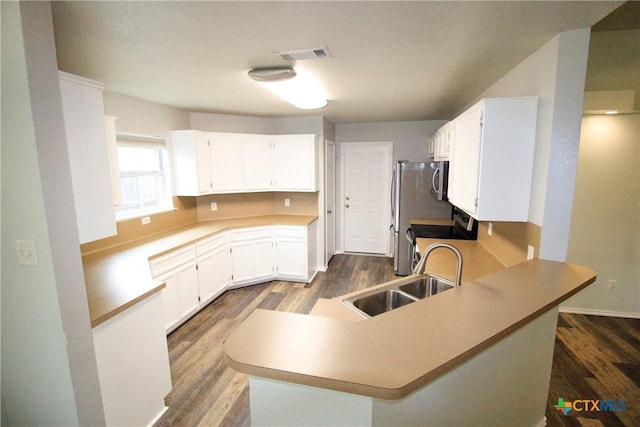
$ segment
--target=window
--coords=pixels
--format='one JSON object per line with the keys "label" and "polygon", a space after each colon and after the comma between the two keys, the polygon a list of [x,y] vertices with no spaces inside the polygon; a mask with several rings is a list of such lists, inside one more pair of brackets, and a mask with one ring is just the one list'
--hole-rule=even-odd
{"label": "window", "polygon": [[118,138],[117,145],[121,199],[120,205],[116,210],[116,219],[123,219],[146,215],[173,209],[169,170],[168,155],[164,140],[144,141]]}

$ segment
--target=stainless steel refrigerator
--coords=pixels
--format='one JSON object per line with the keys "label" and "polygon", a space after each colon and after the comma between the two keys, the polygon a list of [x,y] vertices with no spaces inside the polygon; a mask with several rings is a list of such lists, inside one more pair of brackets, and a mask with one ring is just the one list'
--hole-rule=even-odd
{"label": "stainless steel refrigerator", "polygon": [[392,210],[391,214],[392,222],[390,229],[391,230],[394,253],[394,272],[398,275],[407,275],[411,273],[412,252],[407,235],[411,219],[451,219],[452,207],[447,201],[437,199],[430,194],[432,175],[430,163],[402,161],[396,162],[393,169],[391,199]]}

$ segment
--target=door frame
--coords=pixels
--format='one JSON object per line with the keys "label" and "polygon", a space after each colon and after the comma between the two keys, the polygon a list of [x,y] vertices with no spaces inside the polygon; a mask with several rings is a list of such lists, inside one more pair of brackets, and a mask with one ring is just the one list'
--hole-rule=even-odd
{"label": "door frame", "polygon": [[[367,147],[374,148],[385,148],[389,159],[389,172],[386,183],[387,191],[390,197],[385,197],[385,207],[388,215],[390,214],[391,208],[390,194],[391,188],[391,172],[393,169],[394,156],[393,155],[393,141],[365,141],[363,142],[344,142],[340,143],[339,165],[340,170],[339,189],[340,200],[336,200],[336,205],[339,204],[339,210],[337,205],[336,209],[340,214],[340,219],[336,218],[336,224],[339,224],[338,230],[337,243],[339,242],[340,248],[336,247],[336,253],[344,253],[345,243],[345,202],[344,204],[346,184],[345,183],[345,157],[345,150],[348,148]],[[392,256],[391,247],[390,233],[385,233],[386,245],[386,251],[385,256],[389,257]]]}
{"label": "door frame", "polygon": [[[325,171],[324,182],[324,197],[325,225],[324,236],[325,242],[324,247],[325,255],[324,259],[326,268],[331,258],[337,251],[338,242],[337,241],[337,217],[336,206],[337,202],[336,197],[336,186],[337,154],[335,142],[325,138],[324,153],[324,167]],[[332,192],[329,191],[329,186],[328,161],[329,163],[328,150],[329,146],[333,146],[333,167],[334,173],[332,178],[334,184]],[[330,206],[328,202],[331,192],[333,196],[333,236],[329,233],[331,228],[329,223],[327,211]],[[333,253],[329,254],[329,239],[333,237]]]}

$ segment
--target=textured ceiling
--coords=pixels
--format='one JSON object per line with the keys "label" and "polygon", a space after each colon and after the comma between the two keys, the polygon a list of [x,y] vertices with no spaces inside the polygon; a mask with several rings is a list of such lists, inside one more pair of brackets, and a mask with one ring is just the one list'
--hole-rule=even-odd
{"label": "textured ceiling", "polygon": [[[601,1],[426,2],[331,2],[315,1],[293,2],[184,2],[112,2],[53,2],[53,13],[59,69],[104,82],[107,90],[191,111],[253,115],[266,117],[322,114],[335,122],[449,119],[491,84],[560,32],[591,26],[622,3]],[[301,112],[248,79],[246,72],[253,67],[285,64],[272,52],[314,47],[327,46],[333,57],[289,64],[305,68],[321,82],[328,94],[329,105],[321,110]]]}

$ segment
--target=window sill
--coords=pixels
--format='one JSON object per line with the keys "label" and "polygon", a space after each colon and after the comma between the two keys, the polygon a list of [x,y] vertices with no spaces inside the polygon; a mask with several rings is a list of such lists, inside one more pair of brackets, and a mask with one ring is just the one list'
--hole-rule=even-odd
{"label": "window sill", "polygon": [[127,215],[117,216],[116,214],[116,223],[124,222],[132,220],[139,219],[149,216],[170,212],[173,212],[177,210],[177,208],[173,207],[168,207],[162,208],[155,210],[151,210],[142,212],[138,212]]}

